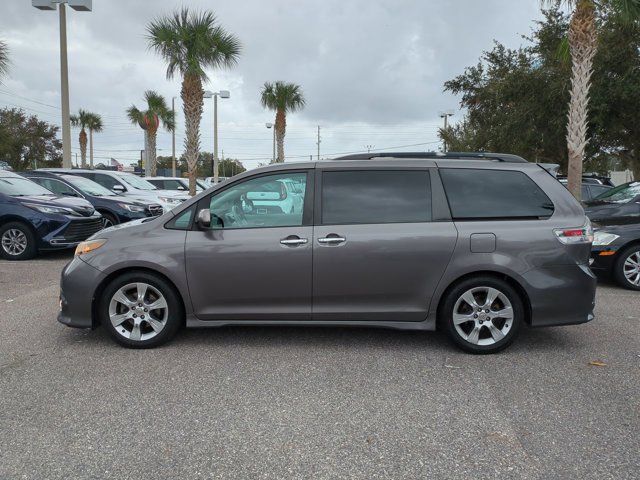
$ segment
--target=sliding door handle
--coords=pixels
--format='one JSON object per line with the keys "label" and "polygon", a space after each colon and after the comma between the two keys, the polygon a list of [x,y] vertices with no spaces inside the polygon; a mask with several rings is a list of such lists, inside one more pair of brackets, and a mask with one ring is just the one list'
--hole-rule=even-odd
{"label": "sliding door handle", "polygon": [[323,238],[318,238],[318,242],[322,244],[338,244],[342,243],[346,241],[345,237],[338,236],[336,235],[331,235],[333,236],[321,237]]}
{"label": "sliding door handle", "polygon": [[281,239],[280,242],[283,245],[292,246],[304,244],[308,243],[308,240],[305,238],[301,238],[293,236],[292,237],[288,237],[284,239]]}

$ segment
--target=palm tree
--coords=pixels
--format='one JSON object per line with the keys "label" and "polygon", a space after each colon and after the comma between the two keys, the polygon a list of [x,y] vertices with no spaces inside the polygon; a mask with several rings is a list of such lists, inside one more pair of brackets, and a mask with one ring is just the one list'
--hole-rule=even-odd
{"label": "palm tree", "polygon": [[75,127],[79,127],[81,129],[79,135],[79,141],[81,156],[81,168],[86,168],[87,140],[87,134],[85,129],[88,128],[89,123],[91,119],[92,114],[90,112],[80,109],[76,115],[71,115],[70,119],[71,121],[71,125]]}
{"label": "palm tree", "polygon": [[188,165],[190,194],[195,196],[195,182],[200,144],[200,134],[199,129],[203,107],[203,82],[209,81],[204,68],[228,68],[236,64],[241,50],[240,42],[235,36],[227,32],[217,22],[215,15],[210,12],[192,13],[186,7],[170,16],[158,18],[147,26],[149,45],[167,61],[167,78],[171,79],[178,72],[182,78],[181,96],[185,120],[185,157]]}
{"label": "palm tree", "polygon": [[146,174],[150,176],[155,176],[157,171],[156,150],[157,131],[161,122],[168,131],[174,130],[175,126],[174,112],[169,108],[163,96],[152,90],[147,90],[144,95],[147,105],[146,111],[141,111],[133,104],[127,111],[127,116],[132,123],[140,126],[145,132],[145,150],[147,157]]}
{"label": "palm tree", "polygon": [[275,130],[277,146],[277,162],[284,162],[284,139],[286,132],[286,114],[289,112],[295,112],[301,110],[305,105],[305,100],[300,86],[292,83],[277,81],[273,83],[266,82],[261,92],[261,102],[262,106],[276,112],[275,121]]}
{"label": "palm tree", "polygon": [[582,170],[587,137],[588,108],[593,62],[595,56],[597,52],[597,18],[599,10],[613,12],[626,22],[632,22],[640,18],[640,2],[636,0],[543,0],[543,3],[554,5],[563,3],[573,10],[569,26],[568,42],[572,68],[571,75],[571,85],[567,129],[568,165],[568,189],[579,201],[581,194]]}
{"label": "palm tree", "polygon": [[9,57],[8,55],[9,51],[7,46],[5,42],[0,41],[0,79],[8,73],[9,61]]}
{"label": "palm tree", "polygon": [[95,168],[94,167],[93,144],[93,132],[101,132],[103,129],[103,125],[101,116],[99,114],[91,113],[90,112],[88,121],[86,125],[89,131],[89,144],[90,160],[89,164],[91,169]]}

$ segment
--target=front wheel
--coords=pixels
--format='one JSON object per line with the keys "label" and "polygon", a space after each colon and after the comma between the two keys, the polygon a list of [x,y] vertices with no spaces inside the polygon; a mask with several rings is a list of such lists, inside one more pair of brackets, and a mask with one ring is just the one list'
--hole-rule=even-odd
{"label": "front wheel", "polygon": [[33,258],[37,254],[36,239],[30,228],[25,224],[21,222],[11,222],[0,227],[0,256],[8,260],[25,260]]}
{"label": "front wheel", "polygon": [[617,283],[624,288],[635,290],[640,290],[640,245],[634,245],[624,250],[618,254],[614,266],[613,276]]}
{"label": "front wheel", "polygon": [[126,347],[133,348],[148,348],[157,346],[168,341],[175,335],[182,324],[184,317],[184,313],[181,302],[173,287],[160,277],[146,272],[131,272],[118,277],[105,288],[99,303],[99,314],[101,322],[117,342]]}
{"label": "front wheel", "polygon": [[465,280],[456,285],[446,296],[441,311],[441,321],[451,340],[459,347],[467,352],[479,354],[494,353],[503,349],[513,342],[524,319],[524,309],[522,301],[517,292],[505,281],[492,277],[478,277]]}

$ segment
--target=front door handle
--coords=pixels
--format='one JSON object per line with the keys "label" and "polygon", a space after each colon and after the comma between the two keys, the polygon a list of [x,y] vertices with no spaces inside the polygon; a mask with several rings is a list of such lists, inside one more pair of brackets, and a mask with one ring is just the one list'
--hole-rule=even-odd
{"label": "front door handle", "polygon": [[300,238],[296,236],[291,236],[280,240],[281,245],[293,246],[298,245],[305,244],[309,241],[305,238]]}
{"label": "front door handle", "polygon": [[322,244],[337,244],[342,243],[346,241],[346,238],[344,237],[339,236],[335,234],[331,234],[326,237],[320,238],[318,238],[318,242]]}

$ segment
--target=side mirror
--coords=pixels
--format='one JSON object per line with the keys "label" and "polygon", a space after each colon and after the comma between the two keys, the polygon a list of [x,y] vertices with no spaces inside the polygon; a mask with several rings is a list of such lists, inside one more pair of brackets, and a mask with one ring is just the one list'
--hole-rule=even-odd
{"label": "side mirror", "polygon": [[117,184],[112,187],[113,192],[122,193],[126,191],[125,187],[119,184]]}
{"label": "side mirror", "polygon": [[196,220],[197,225],[202,229],[209,229],[211,226],[211,215],[210,210],[205,208],[200,210],[197,215]]}

